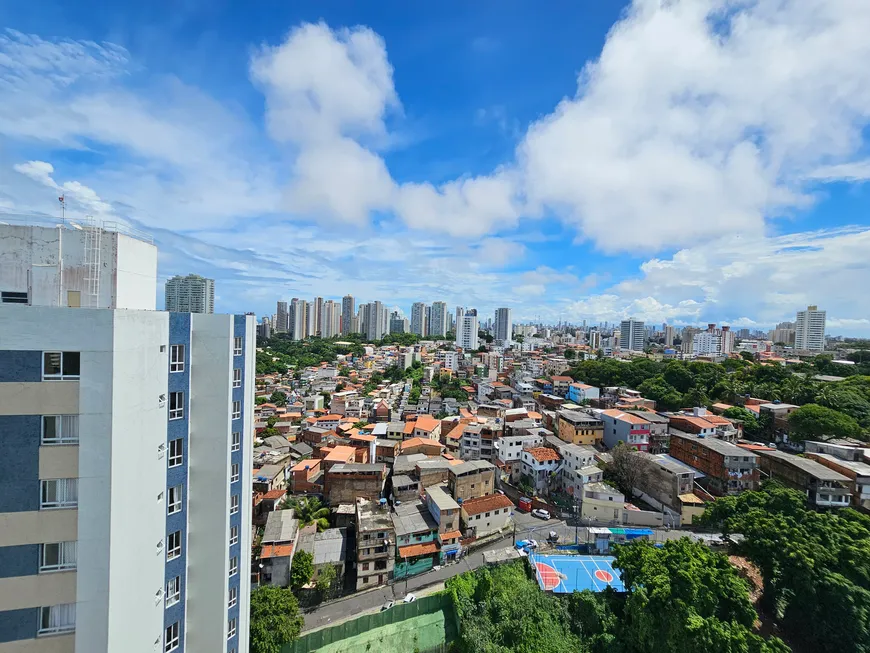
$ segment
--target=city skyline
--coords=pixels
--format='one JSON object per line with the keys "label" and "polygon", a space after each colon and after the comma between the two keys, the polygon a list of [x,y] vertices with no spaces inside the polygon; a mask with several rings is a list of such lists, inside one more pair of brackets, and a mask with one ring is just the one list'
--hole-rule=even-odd
{"label": "city skyline", "polygon": [[[869,276],[867,98],[858,93],[830,94],[823,89],[868,87],[870,46],[849,28],[863,17],[842,3],[818,3],[825,21],[771,0],[740,4],[728,17],[743,28],[720,33],[714,2],[644,3],[572,4],[548,13],[516,5],[492,22],[490,7],[447,2],[425,9],[402,5],[366,11],[305,1],[274,6],[267,24],[233,5],[132,5],[107,15],[98,4],[80,3],[74,13],[34,12],[13,4],[1,7],[0,58],[16,64],[0,68],[10,99],[0,110],[0,218],[28,215],[59,216],[58,197],[64,196],[66,217],[126,222],[153,235],[161,251],[159,281],[191,271],[216,280],[215,312],[268,312],[278,296],[369,297],[405,308],[421,297],[476,306],[485,314],[509,305],[516,321],[618,321],[633,316],[648,323],[766,325],[793,319],[795,308],[824,302],[831,333],[870,335],[870,299],[849,291]],[[657,49],[664,40],[680,47],[697,44],[699,55],[689,71]],[[181,26],[189,24],[215,38],[194,46]],[[795,75],[773,75],[781,60],[794,60]],[[314,70],[315,52],[330,52],[329,67]],[[773,27],[783,36],[772,48],[766,34]]]}

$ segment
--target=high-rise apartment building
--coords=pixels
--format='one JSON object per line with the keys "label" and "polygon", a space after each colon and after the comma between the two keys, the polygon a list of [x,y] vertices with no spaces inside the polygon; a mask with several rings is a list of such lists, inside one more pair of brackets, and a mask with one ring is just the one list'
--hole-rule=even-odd
{"label": "high-rise apartment building", "polygon": [[696,356],[710,356],[729,355],[734,349],[734,334],[728,326],[724,326],[719,329],[717,329],[715,324],[709,324],[707,329],[698,333],[693,336],[692,353]]}
{"label": "high-rise apartment building", "polygon": [[256,334],[258,338],[267,339],[271,338],[272,332],[272,323],[269,317],[264,316],[261,321],[257,326]]}
{"label": "high-rise apartment building", "polygon": [[674,343],[675,333],[674,327],[669,325],[665,325],[663,330],[664,332],[664,343],[666,347],[672,347]]}
{"label": "high-rise apartment building", "polygon": [[644,322],[629,318],[630,319],[621,321],[620,330],[619,347],[624,351],[637,351],[641,352],[644,350],[645,338]]}
{"label": "high-rise apartment building", "polygon": [[361,320],[364,324],[366,338],[373,341],[382,339],[388,331],[389,321],[389,313],[387,308],[379,301],[374,301],[361,306]]}
{"label": "high-rise apartment building", "polygon": [[214,280],[194,274],[190,274],[186,276],[175,276],[165,282],[165,310],[171,312],[198,313],[210,314],[214,312]]}
{"label": "high-rise apartment building", "polygon": [[288,305],[287,302],[281,301],[277,301],[277,308],[276,321],[275,328],[276,332],[285,333],[290,330]]}
{"label": "high-rise apartment building", "polygon": [[495,313],[494,330],[494,339],[503,343],[509,343],[512,339],[512,312],[510,308],[498,308]]}
{"label": "high-rise apartment building", "polygon": [[354,332],[353,325],[353,321],[356,313],[355,310],[355,301],[353,295],[347,295],[342,298],[341,321],[341,333],[346,334]]}
{"label": "high-rise apartment building", "polygon": [[431,305],[430,319],[427,331],[427,335],[435,337],[442,337],[446,336],[448,329],[448,316],[447,305],[445,302],[437,301]]}
{"label": "high-rise apartment building", "polygon": [[324,301],[322,297],[315,297],[311,305],[311,317],[312,323],[311,328],[309,331],[311,336],[321,336],[323,328],[322,322],[323,314],[323,305]]}
{"label": "high-rise apartment building", "polygon": [[426,311],[426,305],[421,302],[413,303],[411,310],[410,327],[412,333],[422,337],[427,336]]}
{"label": "high-rise apartment building", "polygon": [[293,298],[290,303],[289,310],[289,332],[293,340],[302,340],[306,338],[310,335],[309,326],[309,306],[307,301],[296,298]]}
{"label": "high-rise apartment building", "polygon": [[826,311],[820,310],[814,304],[803,311],[798,311],[795,324],[795,349],[805,351],[824,351],[825,343]]}
{"label": "high-rise apartment building", "polygon": [[[108,280],[98,296],[114,306],[96,305],[89,309],[57,306],[57,296],[31,295],[31,306],[0,306],[0,520],[0,650],[33,652],[144,653],[175,651],[190,653],[248,651],[250,575],[247,569],[251,543],[251,485],[255,336],[254,316],[156,312],[156,269],[146,294],[142,277],[125,292],[126,279]],[[121,252],[119,270],[142,269],[142,258],[157,260],[153,245],[142,243]],[[114,311],[116,306],[140,301],[150,294],[151,305]],[[0,264],[0,287],[15,286]],[[58,229],[35,233],[38,244]],[[65,280],[60,297],[66,297],[70,275],[58,275]],[[34,254],[32,242],[19,241],[18,246]],[[106,230],[104,240],[118,237]]]}
{"label": "high-rise apartment building", "polygon": [[321,337],[326,338],[330,338],[339,335],[341,326],[341,305],[336,302],[331,300],[323,302],[321,313]]}
{"label": "high-rise apartment building", "polygon": [[409,333],[409,320],[403,317],[397,312],[393,312],[390,317],[389,333],[393,334],[400,333]]}
{"label": "high-rise apartment building", "polygon": [[462,315],[464,316],[457,322],[456,337],[455,342],[456,346],[468,350],[476,349],[479,347],[478,330],[478,318],[476,312],[470,311]]}

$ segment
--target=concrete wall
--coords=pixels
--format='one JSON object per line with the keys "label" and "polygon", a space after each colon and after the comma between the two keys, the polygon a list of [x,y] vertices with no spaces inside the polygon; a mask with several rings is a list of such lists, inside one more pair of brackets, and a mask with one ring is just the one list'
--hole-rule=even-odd
{"label": "concrete wall", "polygon": [[156,306],[157,249],[154,245],[119,233],[117,240],[116,276],[117,288],[117,308],[154,310]]}

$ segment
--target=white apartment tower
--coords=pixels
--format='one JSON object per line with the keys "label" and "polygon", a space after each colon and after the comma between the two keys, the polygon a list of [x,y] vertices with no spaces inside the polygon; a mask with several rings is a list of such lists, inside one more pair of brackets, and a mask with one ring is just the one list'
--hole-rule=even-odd
{"label": "white apartment tower", "polygon": [[330,338],[339,335],[341,326],[341,305],[336,302],[331,300],[323,302],[321,313],[321,337],[326,338]]}
{"label": "white apartment tower", "polygon": [[512,312],[510,308],[498,308],[495,313],[494,339],[503,343],[509,343],[512,338]]}
{"label": "white apartment tower", "polygon": [[806,351],[824,351],[825,345],[826,311],[818,309],[817,305],[808,306],[806,310],[797,312],[795,327],[795,349]]}
{"label": "white apartment tower", "polygon": [[455,345],[465,350],[476,350],[479,346],[478,333],[479,329],[478,324],[478,318],[475,311],[470,311],[465,313],[457,320]]}
{"label": "white apartment tower", "polygon": [[190,274],[186,276],[174,276],[165,283],[165,310],[171,312],[194,313],[201,313],[210,314],[214,313],[214,280],[194,274]]}
{"label": "white apartment tower", "polygon": [[428,325],[427,334],[428,336],[442,337],[446,336],[448,329],[448,313],[446,302],[437,301],[431,305],[431,319]]}
{"label": "white apartment tower", "polygon": [[630,319],[621,321],[619,343],[620,349],[626,351],[637,351],[641,352],[644,350],[645,336],[644,322],[629,318]]}
{"label": "white apartment tower", "polygon": [[275,319],[275,328],[276,332],[289,332],[289,315],[287,302],[283,301],[277,301],[277,311]]}
{"label": "white apartment tower", "polygon": [[692,353],[696,356],[718,356],[730,354],[734,349],[734,334],[728,326],[724,326],[720,329],[717,329],[715,324],[708,324],[708,328],[694,335],[692,343]]}
{"label": "white apartment tower", "polygon": [[[87,286],[75,287],[80,263],[66,254],[53,281],[43,276],[35,286],[19,284],[18,270],[6,266],[11,259],[37,261],[45,245],[61,235],[65,245],[77,238],[75,229],[30,227],[32,239],[20,239],[19,227],[0,226],[0,290],[27,295],[27,301],[0,304],[0,543],[0,650],[85,653],[148,653],[182,650],[186,653],[248,652],[251,525],[251,480],[255,343],[254,316],[156,312],[156,247],[133,236],[104,229],[99,241],[116,243],[117,277],[106,276],[90,308],[70,299],[69,291],[85,294]],[[53,282],[58,292],[45,292]]]}
{"label": "white apartment tower", "polygon": [[411,311],[410,328],[412,333],[422,337],[427,336],[426,311],[426,305],[420,301],[412,305]]}

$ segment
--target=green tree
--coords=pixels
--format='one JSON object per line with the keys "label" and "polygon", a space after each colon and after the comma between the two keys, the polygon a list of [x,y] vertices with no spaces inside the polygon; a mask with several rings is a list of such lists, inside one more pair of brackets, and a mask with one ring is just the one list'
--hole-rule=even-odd
{"label": "green tree", "polygon": [[760,435],[760,425],[754,413],[743,407],[737,406],[733,406],[723,411],[723,416],[729,419],[740,420],[743,424],[743,428],[744,432],[747,437],[756,437]]}
{"label": "green tree", "polygon": [[566,360],[572,360],[576,358],[576,352],[572,349],[567,349],[564,354]]}
{"label": "green tree", "polygon": [[310,582],[312,576],[314,571],[312,554],[301,549],[294,554],[290,572],[290,588],[297,591]]}
{"label": "green tree", "polygon": [[800,441],[816,439],[825,440],[833,438],[862,437],[861,427],[855,419],[841,412],[816,404],[806,404],[793,412],[788,417],[790,439]]}
{"label": "green tree", "polygon": [[271,394],[269,402],[279,407],[284,407],[287,403],[287,395],[282,391],[276,391]]}
{"label": "green tree", "polygon": [[353,424],[352,428],[360,429],[364,428],[368,426],[368,422],[364,421],[358,421]]}
{"label": "green tree", "polygon": [[625,496],[630,501],[634,494],[634,489],[643,485],[650,472],[649,464],[645,457],[636,450],[620,441],[611,451],[612,461],[607,467],[606,473],[609,478]]}
{"label": "green tree", "polygon": [[748,361],[753,363],[755,359],[755,355],[751,352],[747,351],[742,351],[741,350],[740,355],[743,359]]}
{"label": "green tree", "polygon": [[674,360],[667,363],[663,374],[665,381],[677,390],[682,393],[686,392],[695,385],[695,377],[685,364],[679,361]]}
{"label": "green tree", "polygon": [[320,500],[315,497],[286,497],[279,508],[282,509],[293,509],[295,518],[299,520],[300,529],[316,522],[318,531],[326,530],[329,526],[328,518],[330,513],[329,508],[323,505]]}
{"label": "green tree", "polygon": [[256,405],[261,405],[265,403],[269,403],[269,398],[260,396],[262,397],[256,397],[255,401]]}
{"label": "green tree", "polygon": [[250,647],[252,653],[280,653],[283,645],[295,641],[301,632],[304,622],[300,613],[297,599],[289,589],[273,586],[260,586],[251,593],[250,604]]}
{"label": "green tree", "polygon": [[336,567],[332,565],[328,565],[319,572],[316,582],[316,587],[322,600],[331,596],[334,589],[333,586],[337,577]]}
{"label": "green tree", "polygon": [[637,388],[644,397],[654,400],[658,409],[663,410],[674,410],[680,408],[682,403],[682,396],[675,388],[665,381],[664,377],[660,375],[643,381]]}

